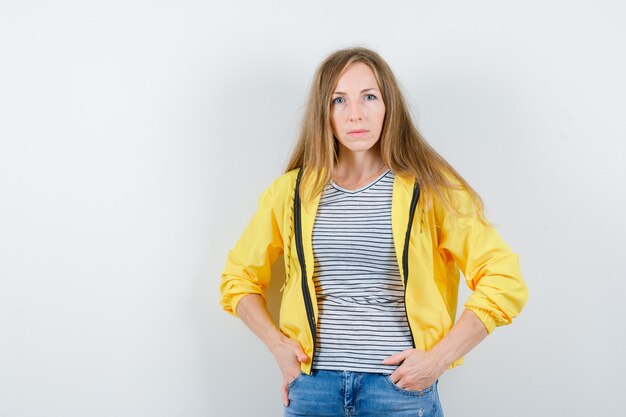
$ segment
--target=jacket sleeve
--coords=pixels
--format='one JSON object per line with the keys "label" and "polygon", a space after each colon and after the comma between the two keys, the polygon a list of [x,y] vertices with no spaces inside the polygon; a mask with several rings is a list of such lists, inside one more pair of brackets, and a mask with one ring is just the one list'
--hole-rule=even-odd
{"label": "jacket sleeve", "polygon": [[[503,240],[495,228],[480,221],[477,215],[471,215],[467,217],[460,217],[440,209],[442,219],[439,234],[439,247],[447,256],[451,256],[462,271],[468,286],[473,292],[464,305],[468,309],[474,312],[483,323],[490,335],[497,326],[510,324],[521,311],[528,299],[528,291],[520,270],[519,258]],[[465,214],[473,211],[473,201],[466,191],[453,191],[451,194],[456,205]]]}
{"label": "jacket sleeve", "polygon": [[237,317],[236,309],[239,302],[245,295],[255,293],[265,297],[264,293],[269,284],[271,276],[271,266],[279,255],[283,252],[283,243],[273,205],[272,185],[264,190],[258,199],[258,206],[256,211],[233,248],[228,253],[226,263],[222,273],[220,289],[221,295],[220,303],[225,311]]}

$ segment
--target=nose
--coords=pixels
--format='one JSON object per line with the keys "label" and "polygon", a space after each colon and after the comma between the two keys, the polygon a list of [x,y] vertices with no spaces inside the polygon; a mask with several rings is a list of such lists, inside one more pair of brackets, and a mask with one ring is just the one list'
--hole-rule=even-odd
{"label": "nose", "polygon": [[352,121],[361,120],[362,116],[359,107],[359,103],[357,102],[353,102],[349,110],[350,111],[349,116],[350,121]]}

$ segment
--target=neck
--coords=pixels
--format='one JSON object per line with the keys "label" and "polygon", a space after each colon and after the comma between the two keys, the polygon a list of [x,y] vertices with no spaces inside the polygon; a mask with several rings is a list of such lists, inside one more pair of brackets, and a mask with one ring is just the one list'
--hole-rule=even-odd
{"label": "neck", "polygon": [[333,171],[333,177],[336,182],[352,184],[358,183],[384,171],[384,163],[378,146],[366,152],[340,152],[337,163]]}

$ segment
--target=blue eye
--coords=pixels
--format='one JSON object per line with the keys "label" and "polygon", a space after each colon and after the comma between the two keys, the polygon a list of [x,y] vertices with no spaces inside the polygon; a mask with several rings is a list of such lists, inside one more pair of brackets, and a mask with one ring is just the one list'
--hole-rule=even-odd
{"label": "blue eye", "polygon": [[373,97],[373,99],[377,99],[377,97],[376,96],[372,94],[368,94],[368,95],[365,96],[368,97]]}
{"label": "blue eye", "polygon": [[334,99],[333,99],[332,103],[335,104],[341,104],[336,102],[338,101],[336,100],[341,100],[339,99],[343,100],[343,97],[338,97]]}

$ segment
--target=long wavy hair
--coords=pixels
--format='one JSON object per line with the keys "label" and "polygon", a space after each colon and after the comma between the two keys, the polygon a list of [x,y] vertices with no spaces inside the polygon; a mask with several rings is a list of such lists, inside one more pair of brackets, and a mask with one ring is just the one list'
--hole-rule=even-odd
{"label": "long wavy hair", "polygon": [[[379,144],[383,161],[393,173],[417,179],[423,199],[422,209],[432,208],[433,198],[439,198],[446,210],[459,216],[476,215],[485,223],[489,224],[484,215],[482,199],[478,194],[448,162],[432,148],[418,131],[411,117],[397,81],[388,64],[375,51],[362,47],[352,47],[334,51],[320,64],[315,73],[302,120],[298,139],[288,163],[285,172],[298,168],[303,170],[302,177],[301,198],[317,196],[329,182],[338,157],[338,143],[333,133],[330,119],[332,96],[339,79],[347,67],[358,62],[368,65],[374,74],[386,108]],[[451,190],[464,190],[470,194],[474,203],[474,210],[470,213],[462,213],[455,205]]]}

